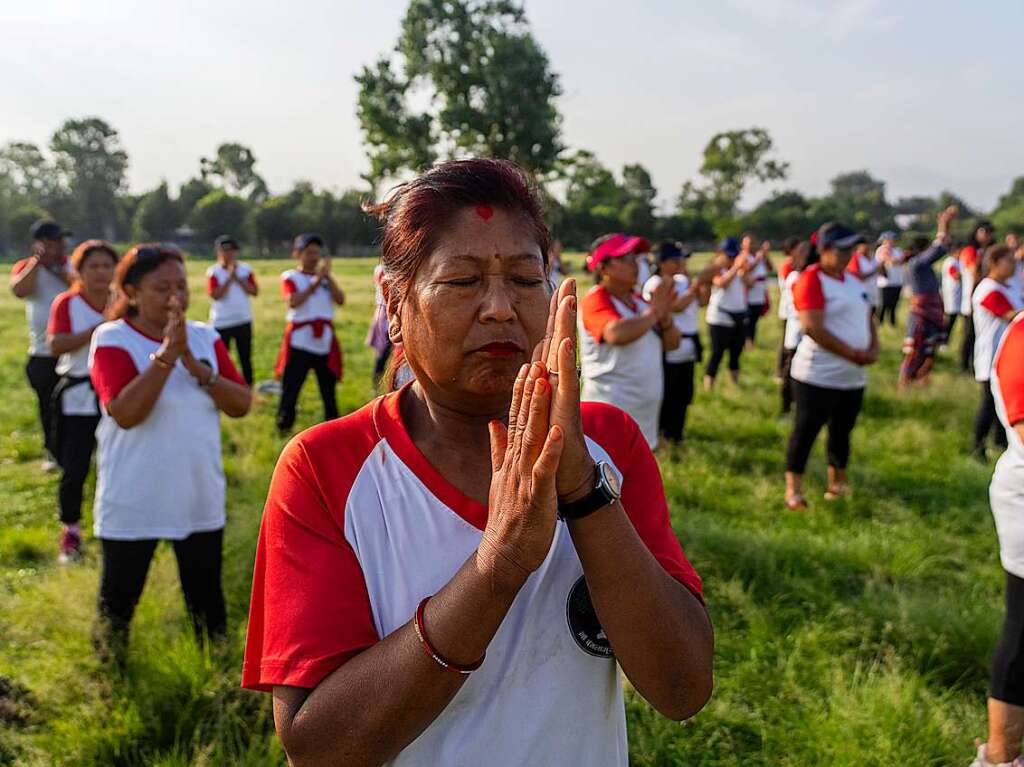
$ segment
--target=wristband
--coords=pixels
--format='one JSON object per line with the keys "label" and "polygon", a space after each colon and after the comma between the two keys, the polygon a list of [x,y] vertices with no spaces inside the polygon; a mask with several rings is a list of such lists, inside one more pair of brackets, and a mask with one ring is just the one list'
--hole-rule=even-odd
{"label": "wristband", "polygon": [[435,662],[445,670],[454,673],[468,675],[480,668],[486,657],[486,653],[474,663],[469,665],[456,664],[445,659],[432,646],[427,638],[424,623],[424,614],[426,605],[432,596],[428,596],[421,601],[416,611],[414,623],[414,627],[421,646],[426,654]]}
{"label": "wristband", "polygon": [[201,388],[207,389],[211,388],[216,384],[219,379],[219,374],[215,371],[211,371],[210,375],[205,383],[201,382],[199,384]]}
{"label": "wristband", "polygon": [[161,357],[155,353],[149,353],[149,360],[155,364],[159,367],[166,370],[170,370],[174,367],[173,363],[169,363]]}

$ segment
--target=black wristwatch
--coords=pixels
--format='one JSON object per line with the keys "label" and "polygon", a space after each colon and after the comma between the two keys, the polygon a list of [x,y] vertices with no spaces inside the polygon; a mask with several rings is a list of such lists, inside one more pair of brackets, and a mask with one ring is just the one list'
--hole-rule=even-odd
{"label": "black wristwatch", "polygon": [[567,503],[559,502],[558,509],[558,516],[565,521],[583,518],[610,504],[619,500],[621,496],[619,479],[611,465],[599,460],[595,465],[595,475],[594,486],[588,494],[579,500]]}

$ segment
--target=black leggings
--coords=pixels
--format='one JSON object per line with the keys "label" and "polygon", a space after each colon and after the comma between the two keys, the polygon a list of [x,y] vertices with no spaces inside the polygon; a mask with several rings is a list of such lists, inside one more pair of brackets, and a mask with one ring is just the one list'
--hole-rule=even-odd
{"label": "black leggings", "polygon": [[728,366],[730,371],[738,372],[740,368],[740,358],[742,354],[746,338],[746,326],[741,322],[737,322],[731,327],[708,324],[711,347],[711,353],[704,373],[711,378],[715,378],[724,355],[728,350],[729,358]]}
{"label": "black leggings", "polygon": [[902,291],[902,286],[886,286],[881,288],[881,300],[882,304],[879,319],[879,324],[883,324],[888,313],[891,326],[896,326],[897,322],[896,317],[896,312],[900,299]]}
{"label": "black leggings", "polygon": [[947,313],[945,316],[945,331],[947,342],[950,338],[959,316],[959,313]]}
{"label": "black leggings", "polygon": [[325,421],[339,417],[335,391],[337,380],[328,366],[329,355],[321,355],[298,349],[292,348],[289,352],[288,362],[282,376],[282,392],[278,407],[277,424],[280,431],[287,431],[292,427],[296,418],[296,406],[301,389],[310,370],[315,372],[323,404]]}
{"label": "black leggings", "polygon": [[223,328],[217,328],[218,333],[230,352],[232,339],[236,344],[243,377],[247,384],[252,385],[254,380],[252,364],[252,322]]}
{"label": "black leggings", "polygon": [[694,393],[694,361],[677,363],[663,363],[664,379],[664,392],[659,413],[660,430],[667,440],[677,442],[682,441],[688,408],[692,401]]}
{"label": "black leggings", "polygon": [[1000,638],[993,657],[990,683],[990,696],[995,699],[1015,706],[1024,706],[1024,580],[1007,572],[1005,594],[1006,611]]}
{"label": "black leggings", "polygon": [[[172,541],[186,607],[196,633],[201,638],[206,631],[212,636],[224,635],[226,627],[226,611],[221,582],[223,529],[194,533],[184,539]],[[102,553],[102,568],[98,600],[98,609],[105,638],[123,644],[127,640],[128,628],[143,590],[150,564],[158,542],[154,539],[136,540],[101,539]]]}
{"label": "black leggings", "polygon": [[863,388],[847,390],[821,387],[793,380],[792,388],[796,409],[793,431],[788,445],[786,471],[803,475],[815,439],[823,426],[828,425],[827,454],[829,466],[840,469],[846,469],[850,453],[850,436],[862,406],[864,392]]}
{"label": "black leggings", "polygon": [[95,445],[95,432],[101,416],[66,415],[58,414],[55,417],[60,419],[59,432],[60,436],[58,461],[62,470],[58,493],[60,512],[60,521],[66,525],[80,522],[84,485],[87,478]]}
{"label": "black leggings", "polygon": [[793,386],[794,382],[791,376],[791,367],[793,358],[795,354],[796,349],[787,349],[783,346],[780,354],[781,402],[781,413],[788,414],[791,412],[793,400]]}
{"label": "black leggings", "polygon": [[1005,431],[997,416],[996,408],[990,382],[980,382],[981,395],[978,409],[975,416],[974,427],[974,448],[979,451],[984,450],[986,445],[988,434],[994,430],[994,444],[999,448],[1005,449],[1008,445]]}
{"label": "black leggings", "polygon": [[26,376],[37,397],[39,417],[44,437],[44,446],[50,457],[57,458],[57,452],[53,440],[54,431],[53,426],[54,410],[52,402],[54,389],[60,378],[56,372],[57,359],[53,357],[30,356],[25,367]]}
{"label": "black leggings", "polygon": [[975,338],[975,330],[972,315],[965,315],[963,324],[964,332],[960,349],[960,367],[963,372],[970,372],[973,370]]}
{"label": "black leggings", "polygon": [[746,338],[752,342],[756,340],[756,335],[757,325],[764,311],[765,305],[763,304],[749,304],[748,309],[746,323]]}

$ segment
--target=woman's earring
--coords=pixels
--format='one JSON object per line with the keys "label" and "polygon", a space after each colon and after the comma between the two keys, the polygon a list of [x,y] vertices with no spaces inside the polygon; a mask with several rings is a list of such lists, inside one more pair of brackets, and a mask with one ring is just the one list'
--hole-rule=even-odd
{"label": "woman's earring", "polygon": [[400,325],[400,323],[397,318],[392,318],[388,324],[388,337],[392,344],[398,344],[402,342],[402,335]]}

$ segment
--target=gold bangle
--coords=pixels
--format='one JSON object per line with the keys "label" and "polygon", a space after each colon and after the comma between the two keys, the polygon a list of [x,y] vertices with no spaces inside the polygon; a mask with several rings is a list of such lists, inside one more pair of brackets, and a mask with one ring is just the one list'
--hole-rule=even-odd
{"label": "gold bangle", "polygon": [[161,357],[155,353],[150,353],[149,357],[150,361],[154,363],[159,367],[168,370],[172,369],[174,367],[173,363],[169,363]]}

